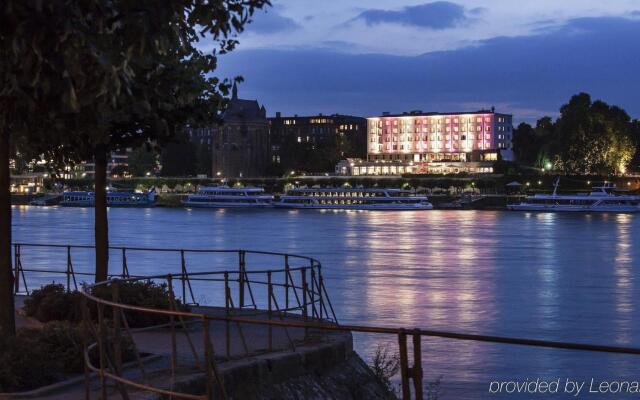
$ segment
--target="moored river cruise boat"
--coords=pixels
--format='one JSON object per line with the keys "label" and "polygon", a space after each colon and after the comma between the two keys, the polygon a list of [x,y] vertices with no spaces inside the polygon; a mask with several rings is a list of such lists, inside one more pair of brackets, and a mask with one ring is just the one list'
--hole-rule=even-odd
{"label": "moored river cruise boat", "polygon": [[419,196],[407,190],[397,189],[374,189],[352,188],[296,188],[288,191],[286,195],[281,195],[278,201],[274,202],[275,207],[298,209],[327,209],[350,210],[429,210],[434,207],[425,196]]}
{"label": "moored river cruise boat", "polygon": [[209,186],[205,187],[201,187],[196,194],[190,195],[182,202],[185,207],[208,208],[257,208],[272,207],[273,196],[264,193],[264,189],[254,187],[236,188],[232,188],[225,186]]}
{"label": "moored river cruise boat", "polygon": [[[151,207],[155,206],[156,194],[156,190],[154,186],[152,189],[147,192],[124,191],[110,190],[107,191],[107,207]],[[67,191],[63,193],[61,202],[59,204],[66,207],[95,207],[95,192],[73,191]]]}
{"label": "moored river cruise boat", "polygon": [[640,196],[614,193],[615,186],[611,185],[605,185],[592,188],[592,192],[583,194],[567,195],[558,194],[557,189],[559,185],[559,180],[555,181],[553,194],[536,194],[532,196],[528,196],[520,203],[507,205],[508,210],[523,211],[566,212],[608,212],[631,213],[640,212]]}

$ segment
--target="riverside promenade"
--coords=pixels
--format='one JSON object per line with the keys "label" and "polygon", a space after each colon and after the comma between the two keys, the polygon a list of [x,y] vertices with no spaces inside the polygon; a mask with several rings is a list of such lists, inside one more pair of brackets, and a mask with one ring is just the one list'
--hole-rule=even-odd
{"label": "riverside promenade", "polygon": [[[92,250],[90,246],[23,245],[15,247],[16,291],[25,293],[16,297],[18,327],[39,327],[41,323],[24,315],[22,308],[26,296],[38,286],[31,276],[52,275],[69,290],[80,290],[83,298],[83,317],[80,325],[85,331],[84,357],[87,373],[37,390],[2,398],[70,399],[79,398],[130,398],[150,399],[171,397],[188,399],[231,398],[238,399],[301,398],[390,399],[395,398],[354,351],[351,332],[339,328],[323,281],[320,263],[308,257],[286,254],[237,250],[224,251],[117,248],[122,257],[122,270],[108,281],[80,288],[78,281],[88,275],[74,259],[76,252]],[[120,287],[151,281],[165,286],[169,295],[169,307],[159,308],[128,303],[127,298],[119,298]],[[129,265],[134,266],[138,256],[148,258],[159,254],[163,255],[160,265],[171,273],[149,276],[129,275]],[[29,253],[58,251],[67,256],[67,268],[63,271],[33,265]],[[222,257],[216,262],[227,266],[232,259],[238,263],[237,269],[190,272],[186,267],[196,256],[207,257],[207,261]],[[134,315],[145,315],[165,322],[140,328],[129,328],[129,322]],[[178,268],[169,264],[167,255],[179,255],[181,261]],[[272,268],[279,263],[283,268]]]}
{"label": "riverside promenade", "polygon": [[[209,324],[209,336],[214,347],[217,371],[224,384],[227,398],[255,399],[278,398],[300,398],[319,399],[328,398],[395,399],[394,395],[388,392],[367,366],[353,350],[351,333],[345,332],[308,330],[297,328],[270,327],[266,325],[233,323],[222,321],[214,321]],[[192,394],[201,392],[205,385],[205,375],[196,368],[199,355],[204,354],[204,330],[200,324],[193,323],[175,336],[176,358],[172,353],[172,332],[169,326],[133,329],[133,340],[143,357],[144,374],[133,361],[124,365],[122,377],[160,389]],[[0,398],[61,400],[86,398],[88,381],[89,397],[99,399],[103,395],[99,373],[93,373],[88,380],[81,376],[19,395]],[[246,310],[233,314],[237,317],[268,321],[268,311]],[[225,309],[212,307],[194,307],[192,311],[209,315],[214,318],[225,317]],[[162,395],[134,389],[126,391],[129,399],[157,399]],[[16,321],[21,328],[37,328],[41,323],[23,315],[19,308]],[[122,399],[122,393],[114,383],[109,383],[106,390],[107,398]],[[25,296],[16,296],[17,307],[22,308]],[[283,321],[300,322],[300,317],[288,316]],[[231,330],[227,332],[227,324],[231,324]],[[171,367],[175,359],[176,368]]]}

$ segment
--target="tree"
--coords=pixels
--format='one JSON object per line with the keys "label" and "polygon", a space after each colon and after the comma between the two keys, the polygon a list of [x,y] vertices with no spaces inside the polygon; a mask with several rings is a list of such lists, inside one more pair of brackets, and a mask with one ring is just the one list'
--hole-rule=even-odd
{"label": "tree", "polygon": [[128,157],[128,162],[129,172],[134,176],[145,176],[149,173],[155,172],[157,164],[157,155],[152,146],[140,146],[131,152]]}
{"label": "tree", "polygon": [[539,141],[535,130],[528,123],[522,123],[513,131],[513,150],[517,161],[522,164],[532,166],[536,163],[540,149],[540,141]]}
{"label": "tree", "polygon": [[578,174],[597,174],[602,175],[626,172],[627,167],[635,151],[634,143],[631,138],[631,120],[627,113],[618,107],[609,105],[601,101],[592,102],[590,96],[584,92],[572,97],[569,102],[561,107],[561,115],[554,125],[558,135],[557,162],[558,166],[567,173]]}
{"label": "tree", "polygon": [[[125,62],[124,75],[118,84],[127,90],[118,90],[109,103],[93,102],[86,104],[74,119],[78,135],[83,138],[79,152],[84,158],[93,156],[95,164],[95,225],[96,281],[106,280],[108,273],[108,228],[106,194],[106,173],[108,152],[117,151],[151,142],[163,145],[188,124],[207,119],[215,119],[229,92],[231,83],[211,76],[217,65],[217,55],[232,51],[237,43],[234,36],[242,31],[255,9],[268,4],[268,0],[222,0],[204,3],[196,0],[173,0],[160,7],[154,2],[109,3],[113,8],[109,28],[105,34],[99,34],[96,46],[100,50],[101,60],[107,60],[107,65],[118,65]],[[195,46],[204,33],[218,43],[218,49],[206,55]],[[77,141],[69,148],[79,149]],[[86,51],[95,52],[94,47]]]}
{"label": "tree", "polygon": [[[255,10],[269,4],[269,0],[220,0],[205,2],[194,0],[168,0],[160,3],[148,0],[92,0],[81,2],[61,0],[4,0],[0,9],[0,214],[0,328],[9,334],[15,332],[11,262],[11,215],[9,185],[9,149],[13,141],[23,139],[32,154],[42,154],[55,165],[93,157],[96,165],[95,190],[96,279],[101,280],[107,277],[108,243],[106,205],[106,162],[109,151],[138,146],[154,138],[161,142],[172,135],[185,120],[212,114],[228,94],[230,83],[210,76],[216,67],[217,56],[233,50],[237,43],[235,36],[241,32]],[[218,43],[218,48],[206,56],[195,47],[202,37],[209,37]]]}
{"label": "tree", "polygon": [[208,176],[212,176],[212,151],[207,144],[202,143],[197,145],[197,174],[203,174]]}
{"label": "tree", "polygon": [[161,172],[161,176],[191,176],[195,175],[198,167],[197,152],[197,147],[187,136],[184,132],[179,132],[172,142],[167,144],[162,151],[161,156],[161,163],[162,167]]}

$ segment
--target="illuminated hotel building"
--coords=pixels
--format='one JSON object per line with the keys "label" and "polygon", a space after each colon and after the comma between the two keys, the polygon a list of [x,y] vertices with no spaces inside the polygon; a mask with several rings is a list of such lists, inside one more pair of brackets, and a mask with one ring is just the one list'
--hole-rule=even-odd
{"label": "illuminated hotel building", "polygon": [[512,140],[512,115],[496,113],[492,110],[482,110],[477,112],[425,113],[418,111],[393,115],[384,112],[382,116],[367,118],[367,161],[349,162],[349,169],[335,172],[353,175],[371,175],[401,173],[484,173],[493,172],[493,162],[500,160],[513,161]]}

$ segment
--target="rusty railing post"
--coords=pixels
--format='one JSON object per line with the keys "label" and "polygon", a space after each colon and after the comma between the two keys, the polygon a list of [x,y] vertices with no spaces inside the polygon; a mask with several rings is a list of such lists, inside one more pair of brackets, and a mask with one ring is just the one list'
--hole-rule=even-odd
{"label": "rusty railing post", "polygon": [[14,282],[14,294],[18,293],[19,291],[19,281],[20,273],[19,269],[20,261],[20,247],[18,244],[14,244],[14,278],[13,276]]}
{"label": "rusty railing post", "polygon": [[315,301],[315,285],[316,279],[315,275],[314,262],[312,261],[311,260],[310,269],[311,289],[309,295],[310,299],[312,316],[312,320],[316,319],[317,315],[317,313]]}
{"label": "rusty railing post", "polygon": [[324,308],[324,303],[322,291],[323,283],[323,279],[321,271],[321,265],[319,264],[317,265],[318,273],[317,272],[318,279],[317,286],[319,302],[319,316],[321,321],[323,319],[323,315]]}
{"label": "rusty railing post", "polygon": [[[306,323],[308,319],[308,315],[307,292],[306,269],[302,267],[301,271],[302,289],[302,295],[303,303],[302,307],[303,317],[304,322]],[[308,329],[305,325],[304,331],[305,329],[305,339],[307,338],[308,334]]]}
{"label": "rusty railing post", "polygon": [[205,381],[206,393],[207,399],[213,399],[213,374],[212,367],[214,362],[211,347],[209,336],[209,322],[203,314],[203,326],[204,330],[203,335],[205,354]]}
{"label": "rusty railing post", "polygon": [[[121,314],[118,307],[114,305],[112,308],[113,315],[114,339],[114,358],[115,370],[116,374],[120,375],[122,368],[121,340],[120,324],[121,324],[120,320]],[[114,303],[119,303],[119,289],[120,282],[116,280],[112,284],[112,299]]]}
{"label": "rusty railing post", "polygon": [[[182,294],[182,298],[184,303],[187,304],[186,295],[186,280],[185,282],[186,274],[186,265],[185,254],[184,250],[180,250],[181,258],[181,278]],[[191,299],[194,301],[195,303],[195,299]]]}
{"label": "rusty railing post", "polygon": [[[229,304],[230,306],[230,297],[229,276],[228,271],[224,271],[224,280],[225,302],[225,316],[228,318],[230,315]],[[225,324],[225,332],[226,350],[226,354],[227,358],[230,358],[231,349],[230,338],[230,321],[226,319]]]}
{"label": "rusty railing post", "polygon": [[285,254],[285,309],[288,310],[289,306],[289,275],[290,273],[289,268],[290,270],[289,262],[289,258],[288,254]]}
{"label": "rusty railing post", "polygon": [[126,248],[123,247],[121,251],[122,253],[122,262],[121,275],[122,279],[124,279],[128,277],[128,270],[126,254]]}
{"label": "rusty railing post", "polygon": [[[270,322],[272,319],[272,299],[273,295],[272,276],[272,272],[268,270],[267,274],[268,282],[268,318]],[[273,350],[273,328],[270,323],[268,326],[268,350],[271,351]]]}
{"label": "rusty railing post", "polygon": [[72,247],[68,246],[66,247],[67,251],[67,255],[66,272],[66,286],[67,292],[70,292],[71,274],[71,248]]}
{"label": "rusty railing post", "polygon": [[82,322],[83,320],[82,329],[83,360],[84,372],[85,396],[85,400],[91,400],[91,382],[89,366],[87,365],[87,361],[89,337],[89,328],[88,324],[92,323],[88,312],[87,303],[87,298],[83,295],[81,299],[81,304]]}
{"label": "rusty railing post", "polygon": [[410,400],[409,373],[408,361],[407,346],[407,340],[406,333],[402,329],[398,336],[399,351],[400,359],[401,386],[402,392],[402,400]]}
{"label": "rusty railing post", "polygon": [[242,249],[238,251],[239,257],[239,307],[240,309],[244,308],[244,296],[245,264],[245,253]]}
{"label": "rusty railing post", "polygon": [[422,369],[421,346],[421,336],[417,328],[413,335],[413,346],[414,360],[412,369],[411,369],[415,395],[416,400],[423,400],[423,391],[422,387],[423,373]]}
{"label": "rusty railing post", "polygon": [[[172,385],[175,381],[176,372],[177,368],[177,343],[176,339],[175,318],[173,314],[170,315],[171,339],[171,369]],[[167,281],[169,293],[169,304],[171,311],[175,311],[175,296],[173,290],[172,275],[167,275]]]}
{"label": "rusty railing post", "polygon": [[105,335],[104,312],[103,305],[100,301],[97,305],[98,311],[98,334],[99,362],[100,372],[101,400],[107,400],[107,396],[105,372],[106,357],[105,354]]}

